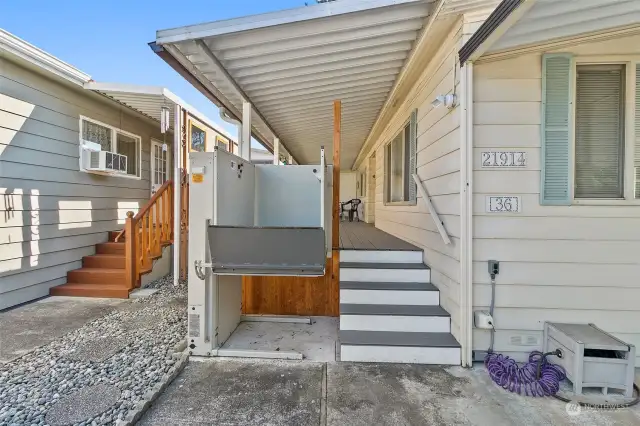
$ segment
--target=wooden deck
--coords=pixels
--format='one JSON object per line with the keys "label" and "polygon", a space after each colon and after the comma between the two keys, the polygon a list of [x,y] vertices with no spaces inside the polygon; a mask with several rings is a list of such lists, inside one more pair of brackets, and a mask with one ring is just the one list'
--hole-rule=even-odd
{"label": "wooden deck", "polygon": [[407,242],[389,234],[381,230],[370,224],[363,222],[354,222],[340,221],[340,249],[345,250],[405,250],[412,251],[421,249]]}

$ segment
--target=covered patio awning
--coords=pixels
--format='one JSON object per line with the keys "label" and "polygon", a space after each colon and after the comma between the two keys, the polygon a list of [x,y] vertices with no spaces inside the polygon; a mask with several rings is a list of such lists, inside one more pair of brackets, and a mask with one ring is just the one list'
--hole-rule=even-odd
{"label": "covered patio awning", "polygon": [[640,30],[640,0],[582,0],[578,1],[538,0],[503,0],[473,36],[460,50],[460,62],[473,61],[484,55],[497,55],[553,42],[560,48],[561,43],[587,34],[606,37],[608,33],[615,29],[620,33],[637,34]]}
{"label": "covered patio awning", "polygon": [[451,18],[462,13],[494,6],[497,0],[340,0],[293,9],[158,31],[155,42],[150,44],[154,51],[203,93],[238,119],[242,116],[243,101],[252,104],[253,135],[270,148],[275,137],[300,164],[318,163],[321,144],[331,150],[332,140],[332,100],[342,100],[341,160],[345,166],[351,167],[399,79],[417,43],[430,28],[434,16]]}
{"label": "covered patio awning", "polygon": [[94,91],[102,94],[158,122],[161,122],[161,114],[163,106],[169,109],[170,117],[170,128],[173,130],[175,105],[179,106],[200,121],[231,140],[236,141],[237,137],[230,135],[228,132],[170,91],[163,87],[89,81],[83,85],[85,89]]}

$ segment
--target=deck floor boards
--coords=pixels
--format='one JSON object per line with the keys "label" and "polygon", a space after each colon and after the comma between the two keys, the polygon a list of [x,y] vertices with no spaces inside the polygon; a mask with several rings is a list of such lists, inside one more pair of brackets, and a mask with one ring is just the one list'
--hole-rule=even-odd
{"label": "deck floor boards", "polygon": [[362,222],[349,222],[345,221],[340,223],[340,249],[345,250],[420,250],[419,248],[407,242],[378,229],[373,225]]}

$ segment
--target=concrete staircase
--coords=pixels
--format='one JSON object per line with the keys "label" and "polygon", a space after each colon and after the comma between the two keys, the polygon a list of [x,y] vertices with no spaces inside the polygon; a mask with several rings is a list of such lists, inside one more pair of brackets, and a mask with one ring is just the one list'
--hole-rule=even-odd
{"label": "concrete staircase", "polygon": [[440,305],[439,291],[431,282],[430,269],[423,263],[421,250],[340,250],[340,348],[342,361],[413,363],[459,365],[461,361],[460,345],[451,333],[451,317]]}

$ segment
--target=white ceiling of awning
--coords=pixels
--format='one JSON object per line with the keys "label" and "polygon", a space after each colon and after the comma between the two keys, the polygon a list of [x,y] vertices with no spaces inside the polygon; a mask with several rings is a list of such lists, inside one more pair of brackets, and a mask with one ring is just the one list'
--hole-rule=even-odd
{"label": "white ceiling of awning", "polygon": [[343,0],[296,9],[168,30],[158,31],[156,43],[161,45],[197,77],[204,78],[241,112],[243,92],[257,110],[254,120],[261,114],[267,127],[272,129],[300,163],[313,163],[319,161],[319,146],[323,145],[330,150],[332,145],[332,101],[339,98],[343,103],[341,159],[347,168],[353,163],[404,63],[429,13],[434,0]]}
{"label": "white ceiling of awning", "polygon": [[632,25],[637,25],[640,20],[640,0],[536,0],[531,9],[509,29],[490,47],[489,52],[494,52],[544,42],[550,40],[576,36],[583,34]]}
{"label": "white ceiling of awning", "polygon": [[174,116],[174,106],[179,105],[190,114],[211,128],[217,131],[221,134],[232,140],[237,139],[230,135],[221,127],[206,117],[166,88],[154,86],[146,86],[115,83],[107,83],[91,81],[83,85],[85,89],[94,91],[102,94],[156,121],[161,122],[161,112],[163,107],[168,107],[170,114],[170,125],[173,130]]}

